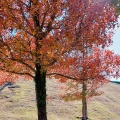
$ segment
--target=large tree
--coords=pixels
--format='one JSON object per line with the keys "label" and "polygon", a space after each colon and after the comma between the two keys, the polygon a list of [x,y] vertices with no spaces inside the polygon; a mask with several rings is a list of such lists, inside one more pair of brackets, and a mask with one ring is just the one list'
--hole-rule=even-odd
{"label": "large tree", "polygon": [[[34,79],[36,92],[36,97],[38,112],[38,120],[47,120],[46,109],[46,76],[47,68],[52,65],[57,61],[57,49],[59,49],[58,44],[59,46],[62,44],[59,44],[59,40],[56,40],[56,36],[59,32],[60,35],[59,29],[62,29],[62,23],[64,20],[63,16],[64,16],[66,6],[66,2],[61,0],[0,0],[0,66],[1,74],[5,74],[2,76],[1,83],[7,81],[17,80],[18,75],[23,75],[24,77],[28,77]],[[9,76],[13,77],[13,79],[11,80]]]}
{"label": "large tree", "polygon": [[[87,47],[83,45],[83,37],[87,42],[90,49],[93,45],[93,43],[99,46],[105,47],[106,43],[110,43],[112,39],[109,39],[110,31],[107,29],[111,29],[115,26],[116,16],[113,8],[109,7],[108,5],[103,2],[97,1],[99,2],[90,2],[90,0],[58,0],[0,0],[0,69],[1,73],[8,76],[8,77],[3,76],[1,77],[9,78],[9,76],[15,80],[17,80],[17,77],[20,75],[34,79],[35,83],[36,94],[36,98],[38,111],[38,120],[47,120],[46,109],[46,76],[50,70],[58,69],[56,67],[62,66],[69,65],[70,62],[65,61],[64,57],[65,58],[67,54],[71,54],[72,51],[77,50],[83,51],[83,49]],[[10,79],[2,79],[1,78],[1,82],[4,82]],[[61,72],[63,73],[63,70],[61,68]],[[66,75],[66,73],[63,74]]]}

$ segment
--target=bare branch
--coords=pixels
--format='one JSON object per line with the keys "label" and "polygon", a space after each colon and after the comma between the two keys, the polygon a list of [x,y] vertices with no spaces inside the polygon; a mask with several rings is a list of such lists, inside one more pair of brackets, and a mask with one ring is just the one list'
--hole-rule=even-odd
{"label": "bare branch", "polygon": [[25,4],[22,0],[18,0],[25,6],[27,6],[25,7],[29,10],[31,7],[31,0],[29,0],[28,6],[27,4]]}
{"label": "bare branch", "polygon": [[3,70],[5,69],[0,68],[0,70],[10,73],[18,75],[27,75],[33,78],[35,77],[29,73],[25,72],[24,73],[12,71],[8,70]]}
{"label": "bare branch", "polygon": [[70,79],[80,81],[78,80],[82,80],[84,79],[79,79],[68,76],[63,74],[57,73],[50,73],[45,75],[49,76],[52,75],[56,75],[64,77]]}

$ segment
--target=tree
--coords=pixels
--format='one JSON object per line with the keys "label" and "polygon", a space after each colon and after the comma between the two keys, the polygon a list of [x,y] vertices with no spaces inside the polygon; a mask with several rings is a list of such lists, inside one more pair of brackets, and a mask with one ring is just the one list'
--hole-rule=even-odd
{"label": "tree", "polygon": [[[46,76],[47,68],[55,63],[57,59],[57,52],[56,47],[58,50],[58,44],[60,47],[59,41],[56,41],[56,36],[59,32],[60,35],[59,29],[61,29],[64,18],[60,19],[64,14],[64,10],[66,6],[66,2],[61,0],[4,0],[0,0],[0,73],[4,74],[5,75],[0,77],[2,77],[1,82],[17,80],[17,77],[20,75],[34,79],[36,92],[36,97],[38,113],[38,120],[47,120],[46,109]],[[14,79],[9,80],[9,76]]]}
{"label": "tree", "polygon": [[120,0],[110,0],[110,4],[111,6],[115,6],[116,8],[117,13],[120,14]]}
{"label": "tree", "polygon": [[[119,75],[120,60],[120,56],[114,55],[113,52],[112,52],[108,50],[104,50],[105,47],[109,46],[112,42],[111,38],[113,34],[112,31],[116,23],[115,21],[116,19],[115,13],[114,9],[109,6],[103,2],[96,2],[92,3],[87,6],[84,4],[76,0],[76,4],[71,4],[70,8],[71,8],[69,13],[71,13],[71,19],[77,20],[78,25],[73,24],[72,26],[67,26],[68,28],[72,27],[72,35],[70,34],[65,36],[72,41],[76,40],[77,44],[71,44],[74,49],[65,55],[63,56],[63,60],[62,60],[58,63],[54,64],[54,67],[48,75],[54,75],[55,77],[60,79],[61,82],[68,82],[69,85],[67,89],[68,92],[71,91],[71,93],[68,93],[68,96],[64,96],[62,97],[66,99],[70,98],[72,100],[78,100],[82,99],[82,120],[87,120],[88,117],[87,112],[87,98],[101,94],[96,92],[97,88],[101,86],[102,84],[106,83],[111,76],[118,77]],[[78,5],[81,9],[80,10],[85,12],[79,12],[79,20],[77,15],[76,17],[75,14],[73,13],[77,11],[75,9],[79,8]],[[108,14],[112,11],[112,16]],[[82,91],[80,91],[80,88],[82,84]],[[60,75],[64,78],[59,78]],[[54,69],[55,67],[59,69]],[[75,30],[74,28],[75,25]]]}
{"label": "tree", "polygon": [[[112,77],[116,78],[120,76],[120,55],[115,55],[112,51],[108,50],[101,50],[100,48],[94,47],[92,50],[92,52],[88,54],[88,53],[83,54],[78,51],[79,52],[73,53],[77,55],[70,60],[71,62],[70,67],[68,71],[66,71],[65,66],[63,72],[67,75],[69,70],[69,75],[72,75],[72,77],[67,77],[70,79],[68,80],[60,80],[60,82],[65,82],[67,83],[67,87],[65,88],[65,92],[66,91],[64,95],[62,95],[62,98],[67,101],[70,100],[81,100],[82,98],[82,120],[87,120],[88,116],[87,107],[87,99],[92,98],[90,97],[96,96],[101,94],[102,93],[98,91],[98,88],[104,84],[109,82],[110,78]],[[55,75],[61,75],[60,71]],[[68,58],[66,59],[70,59],[68,55]],[[64,75],[63,77],[65,77]],[[72,79],[74,80],[71,80]]]}
{"label": "tree", "polygon": [[[97,45],[101,45],[104,47],[107,43],[111,43],[111,39],[107,39],[110,32],[111,31],[105,32],[107,28],[111,29],[115,26],[116,16],[113,8],[112,8],[100,1],[91,3],[89,0],[73,0],[22,0],[0,0],[0,72],[6,74],[16,80],[19,75],[23,75],[25,77],[29,77],[29,79],[34,79],[35,83],[36,95],[37,106],[38,112],[38,120],[47,120],[46,109],[46,75],[50,73],[53,70],[58,68],[56,67],[62,66],[67,70],[66,65],[70,66],[70,64],[71,60],[69,58],[69,62],[65,61],[66,54],[71,54],[72,51],[77,50],[82,51],[85,46],[82,46],[82,42],[84,35],[90,49],[93,45],[93,43]],[[6,77],[5,81],[9,81],[9,77]],[[4,82],[3,78],[0,82]],[[62,74],[64,70],[61,69]],[[88,30],[91,31],[89,34]]]}

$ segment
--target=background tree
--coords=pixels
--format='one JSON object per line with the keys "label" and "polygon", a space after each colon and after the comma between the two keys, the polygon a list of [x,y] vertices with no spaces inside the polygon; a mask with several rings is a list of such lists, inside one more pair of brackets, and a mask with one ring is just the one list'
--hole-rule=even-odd
{"label": "background tree", "polygon": [[[77,21],[78,22],[72,23],[68,23],[67,26],[66,30],[70,31],[69,30],[68,28],[72,28],[70,29],[72,33],[73,34],[69,34],[69,35],[65,33],[66,38],[70,40],[70,41],[74,41],[71,46],[73,47],[72,51],[69,50],[69,53],[65,54],[60,62],[61,63],[55,63],[53,67],[53,71],[51,68],[51,73],[47,74],[49,75],[53,75],[57,78],[62,82],[68,82],[69,86],[66,91],[70,91],[72,92],[67,94],[69,95],[63,98],[67,99],[69,98],[73,100],[77,100],[82,99],[82,120],[87,120],[88,117],[87,112],[87,98],[101,94],[96,92],[97,88],[106,83],[111,76],[117,77],[119,72],[119,63],[120,57],[116,55],[114,55],[112,51],[107,50],[103,51],[103,49],[111,44],[112,42],[111,38],[113,34],[113,29],[116,23],[115,21],[117,17],[115,14],[114,8],[112,8],[103,2],[95,2],[88,4],[76,0],[75,4],[71,4],[70,7],[69,11],[71,17],[68,19],[73,19]],[[75,13],[77,8],[81,8],[75,16]],[[82,84],[82,91],[80,91],[80,88]],[[64,78],[59,78],[59,76],[61,76]],[[81,13],[80,11],[85,11]],[[55,67],[59,69],[54,69]],[[109,13],[111,13],[112,12],[111,16]]]}
{"label": "background tree", "polygon": [[[87,109],[87,100],[90,98],[101,94],[102,93],[98,91],[98,88],[104,84],[109,82],[111,77],[112,77],[116,78],[120,76],[120,55],[115,55],[112,51],[108,50],[101,50],[100,48],[94,47],[93,46],[92,52],[89,52],[88,54],[88,49],[84,54],[79,51],[77,51],[73,54],[76,55],[72,58],[67,57],[67,61],[70,61],[70,65],[68,69],[64,68],[59,68],[58,73],[54,73],[57,75],[62,75],[60,70],[63,69],[65,70],[62,70],[65,75],[66,72],[66,76],[63,76],[64,77],[68,76],[69,80],[61,79],[60,78],[60,82],[64,82],[67,83],[67,87],[65,89],[66,91],[64,95],[62,95],[62,98],[67,101],[70,100],[81,100],[82,98],[82,120],[87,120],[88,116]],[[68,75],[68,71],[70,76],[71,75],[73,77],[69,77]]]}
{"label": "background tree", "polygon": [[120,14],[120,0],[110,0],[110,5],[117,7],[116,8],[117,13]]}

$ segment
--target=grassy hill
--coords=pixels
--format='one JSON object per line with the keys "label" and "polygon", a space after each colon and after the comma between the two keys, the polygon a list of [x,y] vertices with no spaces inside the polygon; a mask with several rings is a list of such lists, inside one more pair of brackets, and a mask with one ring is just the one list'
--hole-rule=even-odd
{"label": "grassy hill", "polygon": [[[1,91],[0,96],[0,120],[37,120],[37,114],[35,98],[35,94],[34,85],[33,81],[23,81],[21,80],[16,83],[16,84],[20,86],[20,88],[14,88],[11,90],[7,88]],[[109,83],[106,85],[101,87],[101,88],[104,92],[105,93],[100,96],[95,97],[88,101],[88,113],[90,120],[120,120],[120,84],[114,83]],[[72,101],[66,102],[60,99],[58,95],[59,92],[65,92],[58,88],[58,85],[61,84],[51,78],[47,83],[47,93],[49,98],[51,98],[51,99],[47,101],[47,106],[48,120],[78,120],[78,117],[82,116],[81,115],[81,101]]]}

